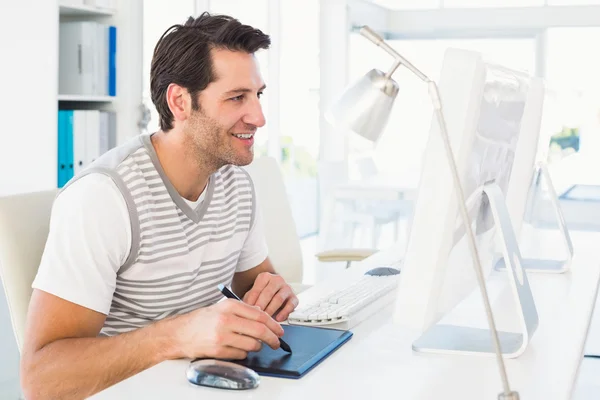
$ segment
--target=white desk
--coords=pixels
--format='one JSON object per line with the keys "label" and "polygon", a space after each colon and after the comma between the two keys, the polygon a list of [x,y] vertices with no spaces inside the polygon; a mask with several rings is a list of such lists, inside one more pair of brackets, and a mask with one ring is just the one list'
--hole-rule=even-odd
{"label": "white desk", "polygon": [[[304,377],[298,380],[263,377],[259,388],[248,391],[229,391],[193,386],[186,381],[185,372],[188,362],[184,360],[164,362],[98,394],[94,399],[197,399],[204,398],[235,399],[359,399],[372,398],[419,399],[496,399],[501,387],[496,361],[490,357],[424,355],[411,352],[411,344],[418,334],[393,325],[390,321],[391,306],[354,328],[354,337]],[[525,354],[517,359],[506,360],[511,387],[519,392],[521,399],[569,399],[576,380],[600,279],[600,234],[577,232],[572,234],[576,251],[572,271],[562,275],[530,274],[530,282],[541,322]],[[395,258],[393,250],[379,253],[343,273],[355,274]],[[511,314],[509,305],[501,296],[492,301],[497,320],[501,321]],[[489,283],[496,286],[506,277],[495,271]],[[313,288],[301,294],[301,300],[318,295],[318,290]],[[485,319],[482,307],[472,315],[482,324]],[[545,248],[554,250],[553,242],[546,242]],[[535,250],[540,248],[532,243],[529,248]]]}

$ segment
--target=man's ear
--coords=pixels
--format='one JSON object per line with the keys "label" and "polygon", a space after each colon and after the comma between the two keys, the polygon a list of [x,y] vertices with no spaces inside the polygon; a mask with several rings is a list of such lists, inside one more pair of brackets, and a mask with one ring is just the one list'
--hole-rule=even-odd
{"label": "man's ear", "polygon": [[183,87],[173,83],[171,83],[167,90],[166,97],[168,106],[174,117],[174,120],[184,121],[189,117],[191,110],[191,97],[187,89]]}

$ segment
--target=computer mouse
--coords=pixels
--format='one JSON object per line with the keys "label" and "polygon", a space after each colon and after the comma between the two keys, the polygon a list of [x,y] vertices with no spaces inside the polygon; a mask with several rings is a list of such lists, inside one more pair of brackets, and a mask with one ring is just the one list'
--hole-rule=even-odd
{"label": "computer mouse", "polygon": [[388,267],[378,267],[365,272],[365,275],[378,276],[383,276],[396,275],[400,273],[400,270],[394,268]]}
{"label": "computer mouse", "polygon": [[256,388],[260,382],[260,376],[253,370],[241,365],[226,361],[207,359],[192,361],[188,367],[186,373],[187,378],[190,383],[197,385],[223,389],[240,390]]}

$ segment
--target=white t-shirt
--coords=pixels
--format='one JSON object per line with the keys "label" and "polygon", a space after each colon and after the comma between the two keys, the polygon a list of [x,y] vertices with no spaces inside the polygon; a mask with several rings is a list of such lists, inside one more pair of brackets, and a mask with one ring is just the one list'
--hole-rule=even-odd
{"label": "white t-shirt", "polygon": [[[58,196],[53,206],[49,235],[39,269],[32,287],[104,314],[108,314],[119,268],[126,260],[129,254],[132,238],[130,221],[126,203],[121,193],[111,178],[103,174],[95,173],[85,176],[74,182]],[[244,271],[255,267],[265,260],[268,254],[260,211],[257,205],[254,221],[240,255],[236,271]],[[196,202],[186,201],[193,209],[204,200],[204,191]]]}

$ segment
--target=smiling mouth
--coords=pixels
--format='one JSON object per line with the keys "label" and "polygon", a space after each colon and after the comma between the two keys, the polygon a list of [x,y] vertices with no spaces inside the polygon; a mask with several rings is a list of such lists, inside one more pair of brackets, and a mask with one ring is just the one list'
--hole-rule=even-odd
{"label": "smiling mouth", "polygon": [[254,133],[251,133],[247,134],[232,134],[233,136],[238,138],[241,139],[251,139],[254,135]]}

